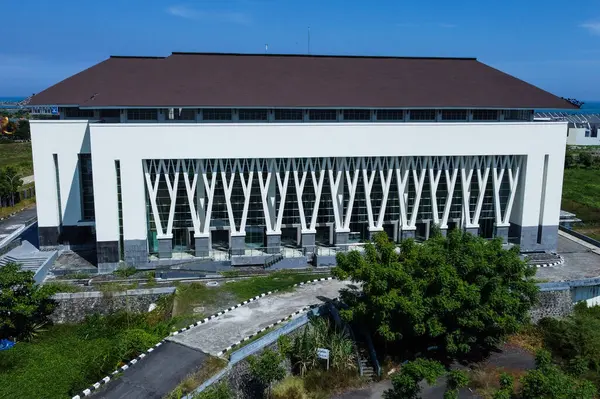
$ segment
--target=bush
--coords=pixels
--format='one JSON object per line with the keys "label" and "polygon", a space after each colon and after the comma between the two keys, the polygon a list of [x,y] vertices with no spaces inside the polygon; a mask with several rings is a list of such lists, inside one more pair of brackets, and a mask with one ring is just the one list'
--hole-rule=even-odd
{"label": "bush", "polygon": [[565,163],[564,167],[567,169],[572,168],[576,166],[576,160],[572,150],[570,150],[567,148],[565,155]]}
{"label": "bush", "polygon": [[125,267],[121,267],[117,269],[113,272],[114,275],[123,278],[127,278],[137,273],[137,269],[135,267],[131,266],[127,266]]}
{"label": "bush", "polygon": [[436,361],[424,359],[418,359],[414,361],[408,362],[402,366],[400,372],[396,373],[392,376],[392,389],[384,391],[384,399],[418,399],[421,388],[420,381],[425,380],[428,384],[432,385],[444,374],[445,370],[442,364]]}
{"label": "bush", "polygon": [[116,347],[120,358],[124,360],[128,360],[138,356],[139,355],[155,345],[159,341],[158,337],[147,332],[141,329],[131,329],[124,331],[118,335]]}
{"label": "bush", "polygon": [[273,387],[271,394],[271,399],[308,399],[304,385],[304,381],[299,377],[289,376],[283,380]]}
{"label": "bush", "polygon": [[281,363],[283,360],[279,353],[269,349],[265,349],[258,357],[251,356],[247,358],[251,374],[266,390],[270,391],[271,383],[282,380],[285,376],[286,372]]}
{"label": "bush", "polygon": [[593,157],[591,153],[587,151],[583,151],[578,153],[578,160],[581,165],[586,168],[591,168],[593,164]]}
{"label": "bush", "polygon": [[193,399],[233,399],[234,397],[233,393],[229,387],[224,381],[220,383],[212,386],[200,393],[194,396]]}
{"label": "bush", "polygon": [[42,326],[48,322],[48,317],[56,307],[56,303],[51,297],[55,292],[51,287],[41,286],[35,283],[33,271],[22,271],[20,265],[15,263],[9,263],[0,268],[0,339],[7,338],[23,339],[30,340]]}

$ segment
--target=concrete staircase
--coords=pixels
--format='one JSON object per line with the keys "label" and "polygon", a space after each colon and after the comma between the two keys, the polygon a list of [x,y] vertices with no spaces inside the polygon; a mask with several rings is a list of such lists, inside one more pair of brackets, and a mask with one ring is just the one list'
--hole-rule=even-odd
{"label": "concrete staircase", "polygon": [[20,246],[16,247],[4,255],[0,257],[0,267],[2,267],[9,263],[17,263],[21,265],[23,270],[33,271],[35,274],[35,280],[39,283],[43,280],[50,266],[51,266],[58,255],[58,251],[39,251],[37,248],[27,241],[23,241]]}
{"label": "concrete staircase", "polygon": [[374,379],[375,373],[374,369],[369,359],[369,353],[361,344],[357,342],[358,350],[358,361],[360,365],[362,370],[363,376],[370,379]]}

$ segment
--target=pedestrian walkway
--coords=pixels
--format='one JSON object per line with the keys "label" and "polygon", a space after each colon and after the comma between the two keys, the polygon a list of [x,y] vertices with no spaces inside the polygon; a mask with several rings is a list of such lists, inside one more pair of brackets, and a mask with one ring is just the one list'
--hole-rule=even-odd
{"label": "pedestrian walkway", "polygon": [[276,294],[268,296],[244,306],[235,309],[222,315],[214,321],[206,323],[169,338],[169,340],[191,348],[203,351],[212,355],[217,355],[224,349],[265,327],[309,305],[318,304],[325,302],[339,296],[339,290],[346,287],[349,282],[343,282],[336,280],[331,280],[299,286],[294,292]]}

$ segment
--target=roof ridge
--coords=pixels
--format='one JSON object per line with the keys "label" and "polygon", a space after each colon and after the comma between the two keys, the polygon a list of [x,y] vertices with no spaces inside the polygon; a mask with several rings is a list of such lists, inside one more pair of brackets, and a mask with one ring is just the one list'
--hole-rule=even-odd
{"label": "roof ridge", "polygon": [[246,53],[224,52],[223,53],[217,52],[172,52],[171,55],[204,55],[227,56],[249,56],[272,57],[291,57],[314,58],[356,58],[360,59],[362,58],[385,59],[414,59],[421,60],[425,59],[438,60],[468,60],[472,61],[478,59],[475,57],[453,57],[419,56],[401,56],[379,55],[355,55],[333,54],[306,54],[284,53]]}
{"label": "roof ridge", "polygon": [[138,59],[164,59],[168,57],[163,56],[138,56],[118,55],[111,55],[110,58],[125,59],[131,59],[129,58]]}

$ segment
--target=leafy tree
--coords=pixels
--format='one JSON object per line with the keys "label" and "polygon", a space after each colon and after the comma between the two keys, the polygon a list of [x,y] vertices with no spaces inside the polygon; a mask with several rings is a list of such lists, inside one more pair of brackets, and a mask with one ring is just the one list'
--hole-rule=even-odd
{"label": "leafy tree", "polygon": [[18,124],[18,125],[14,134],[15,139],[26,140],[30,140],[31,137],[30,132],[30,124],[28,120],[21,120]]}
{"label": "leafy tree", "polygon": [[270,388],[272,383],[283,379],[287,373],[281,363],[283,359],[279,353],[272,350],[266,349],[260,356],[256,357],[252,356],[248,358],[251,375],[257,380],[270,392]]}
{"label": "leafy tree", "polygon": [[444,399],[458,399],[458,390],[461,388],[466,386],[469,382],[469,378],[466,372],[459,370],[453,370],[447,373],[446,380],[447,388],[444,394]]}
{"label": "leafy tree", "polygon": [[591,168],[593,164],[593,158],[591,153],[587,151],[583,151],[578,154],[578,158],[579,162],[580,163],[586,168]]}
{"label": "leafy tree", "polygon": [[435,383],[438,378],[442,376],[445,372],[443,365],[439,362],[420,358],[414,361],[408,362],[401,367],[400,372],[396,373],[392,376],[392,389],[385,391],[383,395],[384,399],[417,399],[421,390],[420,383],[423,379],[430,385]]}
{"label": "leafy tree", "polygon": [[536,271],[519,258],[519,250],[516,246],[508,250],[503,249],[501,240],[497,239],[489,241],[457,230],[451,231],[445,239],[435,228],[432,237],[421,245],[410,240],[402,241],[400,255],[384,233],[376,234],[374,242],[365,245],[364,254],[355,251],[337,254],[337,267],[332,271],[336,277],[361,283],[361,291],[346,290],[340,295],[349,308],[341,311],[343,318],[371,327],[377,336],[387,342],[402,342],[402,346],[417,352],[424,352],[433,345],[443,355],[454,357],[465,355],[475,349],[497,345],[507,335],[515,332],[529,320],[528,311],[537,299],[538,289],[533,279]]}
{"label": "leafy tree", "polygon": [[39,327],[47,322],[47,317],[52,313],[56,304],[51,298],[53,291],[48,287],[37,285],[33,279],[34,273],[30,271],[22,271],[20,265],[13,263],[9,263],[3,267],[0,267],[0,338],[31,339]]}
{"label": "leafy tree", "polygon": [[9,199],[10,206],[14,206],[15,202],[15,195],[23,183],[20,175],[16,168],[12,166],[9,166],[0,171],[0,196],[4,197]]}

